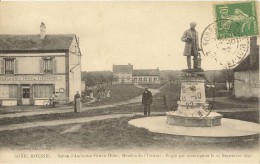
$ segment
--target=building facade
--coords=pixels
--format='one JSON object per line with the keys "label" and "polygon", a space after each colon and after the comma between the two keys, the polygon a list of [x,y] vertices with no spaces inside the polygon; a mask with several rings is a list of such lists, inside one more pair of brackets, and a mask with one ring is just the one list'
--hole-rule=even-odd
{"label": "building facade", "polygon": [[133,65],[129,64],[127,65],[113,65],[113,75],[114,83],[117,84],[160,84],[160,73],[159,68],[155,69],[143,69],[135,70],[133,69]]}
{"label": "building facade", "polygon": [[133,83],[136,84],[160,84],[160,80],[159,78],[160,74],[159,69],[146,69],[142,70],[134,70],[133,73]]}
{"label": "building facade", "polygon": [[113,75],[114,83],[119,84],[132,84],[133,82],[132,83],[133,69],[133,65],[130,64],[130,63],[127,65],[113,65]]}
{"label": "building facade", "polygon": [[259,45],[257,42],[257,37],[252,37],[250,40],[250,53],[238,66],[234,68],[234,94],[236,98],[260,98],[259,91]]}
{"label": "building facade", "polygon": [[81,54],[77,37],[73,34],[51,35],[46,35],[46,28],[43,22],[40,27],[40,34],[36,35],[0,35],[0,105],[4,106],[23,105],[43,105],[43,102],[51,98],[52,93],[55,92],[58,99],[65,102],[69,102],[73,101],[76,91],[81,91]]}

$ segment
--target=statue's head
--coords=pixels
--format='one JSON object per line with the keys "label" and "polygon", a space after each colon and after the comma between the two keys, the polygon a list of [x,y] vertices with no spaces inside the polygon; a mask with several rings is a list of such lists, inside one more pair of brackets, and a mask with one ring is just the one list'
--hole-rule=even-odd
{"label": "statue's head", "polygon": [[194,29],[195,29],[195,28],[197,24],[196,22],[191,22],[190,25],[191,28]]}

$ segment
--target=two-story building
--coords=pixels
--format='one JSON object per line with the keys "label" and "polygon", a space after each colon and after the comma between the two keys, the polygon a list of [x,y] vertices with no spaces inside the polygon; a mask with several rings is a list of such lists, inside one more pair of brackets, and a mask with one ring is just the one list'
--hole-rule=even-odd
{"label": "two-story building", "polygon": [[69,102],[73,101],[76,91],[81,91],[81,54],[78,41],[76,34],[46,35],[46,28],[44,23],[41,23],[40,28],[40,34],[32,35],[0,35],[0,105],[4,106],[21,105],[43,105],[43,102],[51,98],[52,93],[55,92],[59,99],[64,100],[64,102]]}
{"label": "two-story building", "polygon": [[127,65],[113,65],[113,75],[114,81],[115,83],[124,84],[132,84],[132,79],[133,69],[133,65],[130,64],[130,63]]}
{"label": "two-story building", "polygon": [[117,84],[160,84],[160,77],[159,79],[160,73],[159,68],[155,69],[139,69],[137,70],[133,69],[133,65],[129,64],[127,65],[113,65],[113,75],[114,83]]}

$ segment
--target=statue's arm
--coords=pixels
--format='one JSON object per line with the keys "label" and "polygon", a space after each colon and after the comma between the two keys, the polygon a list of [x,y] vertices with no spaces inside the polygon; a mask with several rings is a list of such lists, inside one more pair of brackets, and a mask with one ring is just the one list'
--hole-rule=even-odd
{"label": "statue's arm", "polygon": [[185,31],[181,39],[183,42],[187,42],[187,31]]}

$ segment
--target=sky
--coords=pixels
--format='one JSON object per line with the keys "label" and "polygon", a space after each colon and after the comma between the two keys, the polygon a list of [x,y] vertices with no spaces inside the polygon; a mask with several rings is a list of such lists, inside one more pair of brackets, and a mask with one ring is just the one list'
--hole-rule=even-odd
{"label": "sky", "polygon": [[[0,2],[0,34],[39,34],[40,30],[40,22],[46,23],[46,30],[47,34],[76,34],[79,38],[82,55],[82,71],[93,71],[112,70],[113,63],[122,65],[130,63],[134,65],[134,69],[154,69],[158,67],[161,70],[177,70],[186,69],[186,57],[183,56],[184,44],[181,40],[184,31],[189,29],[189,24],[193,21],[197,22],[197,29],[199,33],[199,38],[205,28],[214,21],[213,6],[212,2]],[[221,66],[212,59],[202,56],[202,68],[206,70],[221,69]]]}

